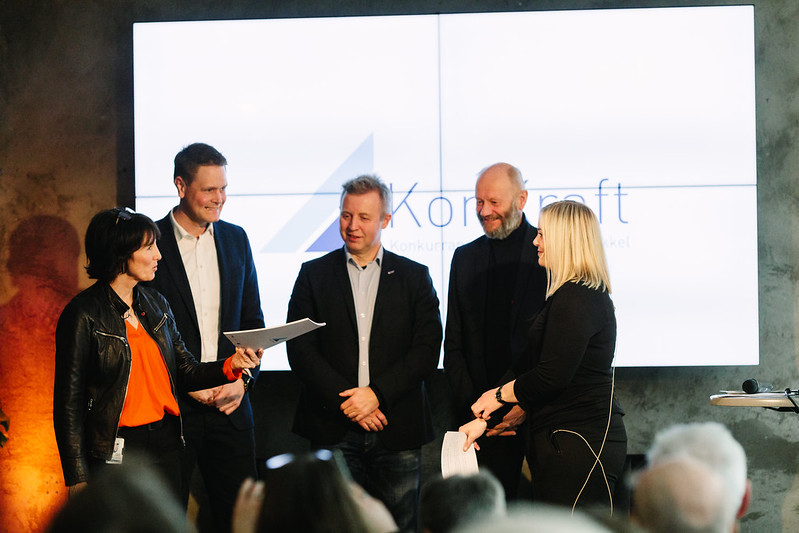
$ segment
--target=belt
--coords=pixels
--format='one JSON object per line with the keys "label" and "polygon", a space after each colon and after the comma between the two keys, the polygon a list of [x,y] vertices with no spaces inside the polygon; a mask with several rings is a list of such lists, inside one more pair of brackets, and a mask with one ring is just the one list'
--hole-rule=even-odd
{"label": "belt", "polygon": [[165,414],[165,416],[160,420],[151,423],[145,424],[138,426],[126,426],[120,427],[120,430],[141,430],[154,431],[160,429],[164,427],[172,420],[177,418],[175,415]]}

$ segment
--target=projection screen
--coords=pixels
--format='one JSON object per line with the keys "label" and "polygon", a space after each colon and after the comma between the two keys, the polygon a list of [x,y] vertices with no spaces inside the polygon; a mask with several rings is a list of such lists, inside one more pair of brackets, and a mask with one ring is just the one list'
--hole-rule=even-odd
{"label": "projection screen", "polygon": [[[617,366],[753,365],[758,363],[758,304],[753,6],[706,7],[189,22],[138,23],[134,25],[134,93],[136,209],[159,220],[178,202],[172,179],[173,156],[184,146],[199,141],[214,145],[227,157],[229,188],[222,218],[245,227],[252,244],[267,325],[285,323],[287,302],[301,263],[343,245],[337,229],[341,183],[362,173],[378,173],[393,190],[393,219],[382,235],[385,248],[429,265],[445,321],[449,264],[455,248],[482,235],[472,198],[477,172],[494,162],[506,161],[521,169],[530,195],[525,214],[535,226],[540,206],[566,197],[588,204],[599,217],[610,268],[618,325]],[[262,360],[264,369],[289,369],[283,346],[270,349]]]}

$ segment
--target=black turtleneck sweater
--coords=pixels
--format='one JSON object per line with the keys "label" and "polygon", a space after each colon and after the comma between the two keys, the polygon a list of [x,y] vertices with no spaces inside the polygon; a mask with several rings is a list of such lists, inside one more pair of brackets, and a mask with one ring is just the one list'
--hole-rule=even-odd
{"label": "black turtleneck sweater", "polygon": [[532,247],[532,243],[524,243],[525,225],[521,224],[505,239],[489,239],[489,266],[487,272],[487,291],[485,299],[485,355],[486,373],[489,383],[495,382],[503,376],[511,365],[511,311],[522,248],[525,244]]}

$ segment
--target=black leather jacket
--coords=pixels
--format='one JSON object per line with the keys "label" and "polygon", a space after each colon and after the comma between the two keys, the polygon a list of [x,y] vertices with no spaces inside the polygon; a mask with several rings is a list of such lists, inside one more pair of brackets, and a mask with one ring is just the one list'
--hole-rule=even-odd
{"label": "black leather jacket", "polygon": [[[106,461],[111,457],[127,389],[131,365],[131,353],[126,337],[125,321],[122,317],[129,308],[107,283],[99,281],[75,297],[62,312],[56,330],[56,362],[54,396],[54,427],[66,485],[70,486],[88,479],[87,459],[91,457]],[[164,358],[171,381],[173,396],[177,387],[199,391],[229,382],[223,371],[224,360],[201,364],[187,351],[177,330],[168,304],[161,294],[153,289],[137,286],[134,290],[133,309],[140,323],[157,344]]]}

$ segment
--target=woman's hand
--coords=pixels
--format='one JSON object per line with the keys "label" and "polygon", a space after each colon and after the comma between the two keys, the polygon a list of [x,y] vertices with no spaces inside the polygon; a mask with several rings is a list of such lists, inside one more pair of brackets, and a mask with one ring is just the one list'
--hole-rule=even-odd
{"label": "woman's hand", "polygon": [[479,445],[475,442],[485,431],[487,427],[487,423],[485,419],[477,418],[459,427],[459,432],[466,433],[466,439],[463,451],[467,451],[472,444],[476,450],[480,449]]}
{"label": "woman's hand", "polygon": [[251,348],[236,347],[236,353],[231,356],[231,368],[234,370],[240,370],[244,369],[255,368],[259,366],[261,358],[263,354],[263,348],[259,348],[256,352]]}
{"label": "woman's hand", "polygon": [[[482,418],[488,420],[493,412],[500,408],[503,404],[497,400],[497,389],[495,388],[485,392],[481,396],[471,407],[473,415],[477,418]],[[502,393],[502,397],[505,403],[516,403],[515,390],[515,379],[501,386]]]}
{"label": "woman's hand", "polygon": [[471,407],[472,412],[475,417],[488,420],[490,418],[490,414],[499,409],[502,405],[496,398],[496,389],[490,389],[481,395],[475,403]]}

